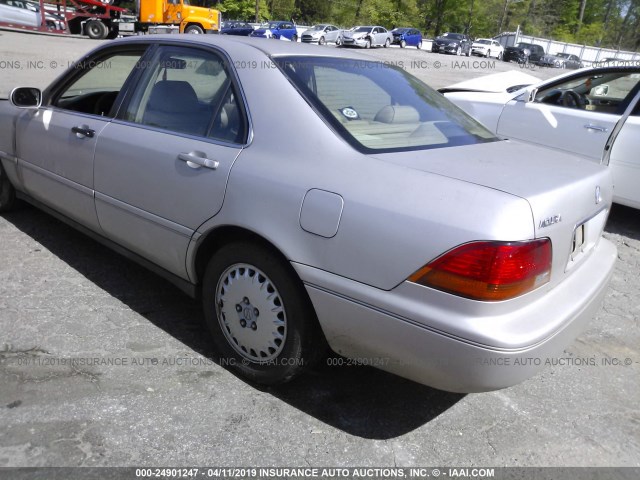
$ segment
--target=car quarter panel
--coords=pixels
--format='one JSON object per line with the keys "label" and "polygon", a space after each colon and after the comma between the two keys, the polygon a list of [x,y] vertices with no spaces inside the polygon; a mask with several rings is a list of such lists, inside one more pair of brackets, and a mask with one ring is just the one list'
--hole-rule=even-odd
{"label": "car quarter panel", "polygon": [[492,93],[488,92],[479,94],[478,92],[453,92],[449,93],[445,93],[445,97],[488,128],[492,132],[496,133],[498,129],[498,123],[505,105],[513,96],[513,94],[501,93]]}

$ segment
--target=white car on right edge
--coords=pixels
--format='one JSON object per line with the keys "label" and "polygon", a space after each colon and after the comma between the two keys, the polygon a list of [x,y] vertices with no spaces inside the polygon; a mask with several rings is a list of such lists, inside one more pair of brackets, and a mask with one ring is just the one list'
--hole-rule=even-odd
{"label": "white car on right edge", "polygon": [[610,165],[615,185],[613,202],[640,209],[640,66],[622,67],[588,68],[540,82],[536,77],[518,72],[509,72],[491,75],[459,83],[439,90],[450,100],[482,123],[500,137],[516,139],[561,150],[573,152],[596,162]]}
{"label": "white car on right edge", "polygon": [[498,41],[491,39],[479,38],[474,41],[471,47],[471,54],[480,56],[488,58],[493,57],[498,58],[496,59],[501,60],[504,52],[504,48]]}

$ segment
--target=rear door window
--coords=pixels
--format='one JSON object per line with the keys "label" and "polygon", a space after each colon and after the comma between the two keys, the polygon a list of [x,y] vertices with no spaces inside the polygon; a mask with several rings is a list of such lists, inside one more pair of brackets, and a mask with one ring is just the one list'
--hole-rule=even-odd
{"label": "rear door window", "polygon": [[223,58],[210,51],[192,48],[163,46],[156,52],[131,99],[123,116],[124,120],[169,131],[235,143],[243,143],[246,139],[247,126],[245,113],[235,84]]}

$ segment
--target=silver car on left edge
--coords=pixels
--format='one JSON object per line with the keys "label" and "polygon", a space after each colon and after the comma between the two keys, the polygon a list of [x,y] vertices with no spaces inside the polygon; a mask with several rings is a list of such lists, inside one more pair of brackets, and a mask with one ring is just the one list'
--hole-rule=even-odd
{"label": "silver car on left edge", "polygon": [[611,204],[612,180],[606,167],[558,151],[500,139],[406,71],[355,54],[291,43],[215,36],[150,36],[109,42],[87,55],[43,92],[34,88],[15,88],[10,101],[0,101],[0,210],[8,212],[19,198],[31,202],[165,277],[190,294],[200,298],[216,349],[227,365],[251,381],[269,384],[287,381],[313,364],[328,346],[340,354],[440,389],[462,392],[498,389],[524,381],[573,341],[600,306],[616,257],[616,248],[601,235]]}

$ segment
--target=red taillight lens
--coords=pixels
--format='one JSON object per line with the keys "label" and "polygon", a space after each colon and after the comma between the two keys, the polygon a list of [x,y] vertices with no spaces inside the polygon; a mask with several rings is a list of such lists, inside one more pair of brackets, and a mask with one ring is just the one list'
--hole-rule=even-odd
{"label": "red taillight lens", "polygon": [[459,246],[439,257],[409,277],[409,281],[475,300],[497,301],[510,299],[530,291],[548,282],[550,277],[552,257],[551,241],[546,239],[524,242],[473,242]]}

